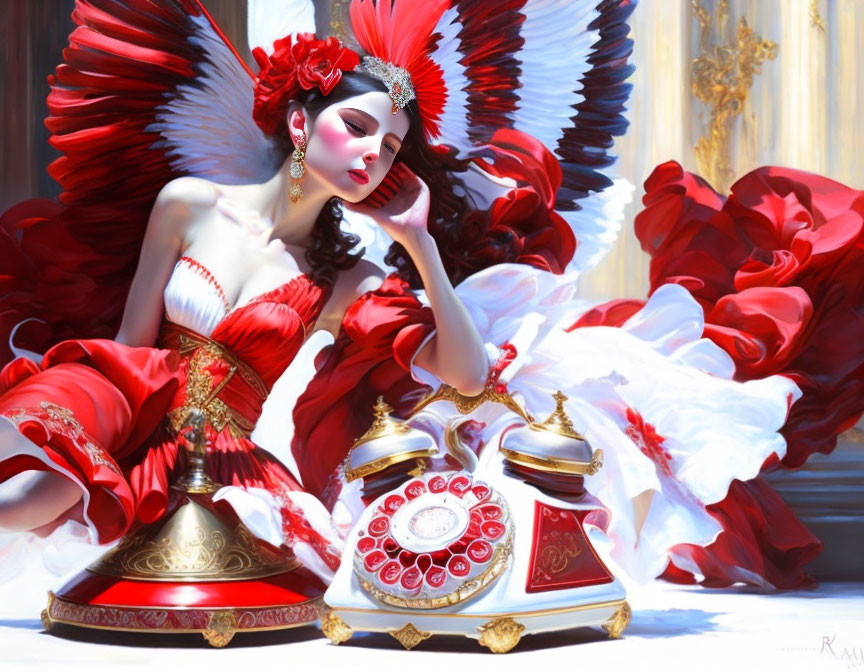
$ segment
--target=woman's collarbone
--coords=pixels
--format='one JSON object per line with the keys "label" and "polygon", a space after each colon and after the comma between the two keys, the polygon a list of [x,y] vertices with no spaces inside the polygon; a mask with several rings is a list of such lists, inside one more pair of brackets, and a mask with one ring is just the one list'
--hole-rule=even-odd
{"label": "woman's collarbone", "polygon": [[248,248],[240,241],[213,237],[203,244],[199,241],[195,241],[185,250],[184,255],[193,259],[206,269],[225,294],[229,305],[239,307],[257,297],[279,288],[304,273],[297,262],[289,253],[270,246],[263,248]]}

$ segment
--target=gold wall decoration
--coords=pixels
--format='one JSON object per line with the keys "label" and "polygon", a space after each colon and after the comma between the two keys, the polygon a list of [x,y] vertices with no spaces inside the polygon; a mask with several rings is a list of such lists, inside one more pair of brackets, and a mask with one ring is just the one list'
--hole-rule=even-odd
{"label": "gold wall decoration", "polygon": [[826,26],[822,18],[818,8],[818,0],[811,0],[810,7],[810,13],[811,25],[824,33],[826,32]]}
{"label": "gold wall decoration", "polygon": [[854,427],[840,434],[841,441],[845,440],[847,443],[854,444],[864,444],[864,430],[859,427]]}
{"label": "gold wall decoration", "polygon": [[330,0],[329,14],[325,3],[318,0],[315,4],[316,15],[321,15],[320,19],[316,18],[317,34],[336,36],[347,47],[359,52],[363,52],[351,28],[350,13],[350,0]]}
{"label": "gold wall decoration", "polygon": [[713,17],[698,0],[691,1],[700,30],[700,55],[691,64],[691,87],[693,94],[710,109],[710,122],[707,130],[699,139],[694,148],[700,173],[719,191],[725,192],[734,177],[731,156],[732,123],[741,113],[753,83],[754,76],[760,73],[763,62],[776,58],[778,46],[775,42],[757,36],[744,17],[740,18],[732,36],[728,4],[725,0],[719,2]]}

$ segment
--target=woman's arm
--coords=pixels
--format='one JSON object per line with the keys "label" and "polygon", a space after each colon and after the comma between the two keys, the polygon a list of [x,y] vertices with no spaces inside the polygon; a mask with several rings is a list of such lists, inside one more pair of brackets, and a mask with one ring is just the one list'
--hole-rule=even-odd
{"label": "woman's arm", "polygon": [[403,245],[415,264],[421,277],[435,318],[436,332],[415,357],[414,362],[466,396],[474,396],[482,392],[488,372],[488,363],[483,342],[468,312],[455,293],[443,266],[436,244],[427,230],[429,207],[429,191],[427,186],[405,166],[395,166],[392,170],[400,170],[403,184],[400,192],[382,208],[372,208],[366,205],[345,205],[376,220],[395,241]]}
{"label": "woman's arm", "polygon": [[215,188],[204,180],[193,178],[180,178],[167,184],[158,195],[150,215],[137,269],[128,295],[120,328],[115,340],[120,343],[132,346],[153,346],[157,339],[163,312],[163,292],[183,248],[189,226],[203,211],[215,204],[217,195]]}
{"label": "woman's arm", "polygon": [[489,365],[482,340],[467,310],[456,294],[447,276],[436,245],[431,235],[425,229],[407,234],[400,242],[413,260],[422,279],[435,318],[436,332],[415,357],[414,362],[466,396],[475,396],[483,391]]}

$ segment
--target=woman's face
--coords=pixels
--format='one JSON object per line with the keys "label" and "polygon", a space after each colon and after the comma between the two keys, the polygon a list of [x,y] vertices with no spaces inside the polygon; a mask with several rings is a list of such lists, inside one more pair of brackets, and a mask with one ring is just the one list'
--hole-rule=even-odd
{"label": "woman's face", "polygon": [[387,93],[375,91],[345,99],[324,109],[315,120],[308,142],[305,160],[308,173],[330,188],[333,194],[348,202],[359,202],[372,193],[380,184],[391,167],[410,126],[409,118],[403,109],[392,114],[392,102]]}

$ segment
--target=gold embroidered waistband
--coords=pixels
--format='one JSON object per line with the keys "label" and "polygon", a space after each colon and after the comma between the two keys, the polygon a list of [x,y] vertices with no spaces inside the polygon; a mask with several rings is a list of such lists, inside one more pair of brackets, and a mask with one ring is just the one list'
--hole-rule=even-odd
{"label": "gold embroidered waistband", "polygon": [[[248,419],[219,399],[218,395],[235,375],[239,375],[241,379],[262,402],[268,396],[268,388],[257,372],[227,347],[205,336],[172,322],[164,321],[161,332],[161,341],[164,346],[176,351],[182,356],[191,355],[188,366],[186,389],[186,402],[183,406],[173,409],[168,415],[173,431],[178,432],[182,430],[190,411],[197,409],[203,412],[209,424],[218,432],[228,426],[235,436],[249,438],[256,422]],[[208,370],[218,360],[229,366],[225,376],[217,383]]]}

